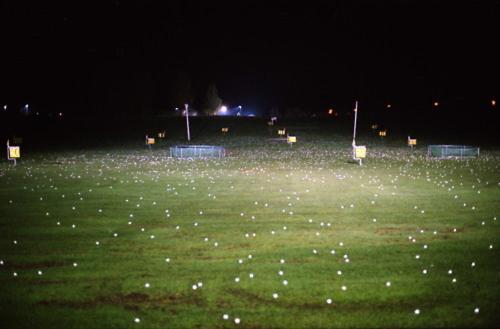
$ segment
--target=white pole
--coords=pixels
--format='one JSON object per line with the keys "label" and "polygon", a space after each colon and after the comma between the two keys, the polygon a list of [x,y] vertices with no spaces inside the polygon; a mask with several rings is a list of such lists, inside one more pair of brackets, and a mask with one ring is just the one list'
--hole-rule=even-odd
{"label": "white pole", "polygon": [[356,136],[357,120],[358,101],[355,102],[355,107],[354,111],[355,115],[354,122],[353,139],[352,146],[353,144],[353,148],[356,145],[355,140]]}
{"label": "white pole", "polygon": [[186,118],[187,134],[187,140],[190,141],[190,134],[189,117],[188,108],[188,104],[185,104],[185,112]]}

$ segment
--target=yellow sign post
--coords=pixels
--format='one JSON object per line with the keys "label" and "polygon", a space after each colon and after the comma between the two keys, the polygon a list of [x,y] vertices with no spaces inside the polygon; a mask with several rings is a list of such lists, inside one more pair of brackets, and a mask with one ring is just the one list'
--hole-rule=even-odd
{"label": "yellow sign post", "polygon": [[9,157],[13,159],[16,159],[20,158],[20,147],[18,146],[10,146],[9,149]]}
{"label": "yellow sign post", "polygon": [[17,163],[17,159],[21,158],[20,157],[20,147],[18,146],[10,146],[10,142],[11,141],[7,140],[7,159],[13,162],[15,166]]}
{"label": "yellow sign post", "polygon": [[411,139],[409,135],[408,137],[408,147],[409,145],[412,150],[413,148],[413,147],[417,145],[417,139]]}
{"label": "yellow sign post", "polygon": [[359,159],[366,158],[366,146],[355,146],[355,158]]}
{"label": "yellow sign post", "polygon": [[149,149],[152,150],[150,146],[155,144],[155,139],[150,137],[147,134],[145,137],[145,141],[146,147],[147,145]]}
{"label": "yellow sign post", "polygon": [[353,135],[352,148],[352,152],[353,160],[357,161],[361,167],[362,164],[362,159],[366,157],[366,146],[357,146],[356,143],[356,133],[357,123],[358,105],[358,101],[355,102],[354,115],[354,124]]}

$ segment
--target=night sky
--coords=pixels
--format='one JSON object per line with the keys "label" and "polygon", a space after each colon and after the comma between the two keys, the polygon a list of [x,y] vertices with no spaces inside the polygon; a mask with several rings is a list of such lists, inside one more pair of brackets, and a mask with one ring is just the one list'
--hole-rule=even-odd
{"label": "night sky", "polygon": [[[491,1],[294,1],[236,1],[228,2],[206,1],[103,1],[4,1],[0,8],[2,55],[0,102],[18,107],[28,102],[41,111],[61,111],[79,113],[170,111],[176,104],[172,96],[181,81],[190,81],[194,107],[200,106],[208,84],[215,83],[224,104],[265,111],[273,107],[299,107],[312,114],[330,107],[349,108],[356,98],[373,108],[389,103],[401,108],[417,108],[438,99],[442,104],[485,104],[498,95],[499,58],[500,3]],[[454,110],[463,111],[468,107],[456,105]]]}

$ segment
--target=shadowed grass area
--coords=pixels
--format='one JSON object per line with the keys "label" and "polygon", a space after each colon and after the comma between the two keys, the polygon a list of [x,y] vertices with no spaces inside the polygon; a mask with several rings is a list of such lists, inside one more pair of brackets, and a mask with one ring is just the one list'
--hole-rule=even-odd
{"label": "shadowed grass area", "polygon": [[500,208],[500,155],[495,152],[486,152],[479,159],[438,161],[426,158],[423,148],[410,152],[404,147],[367,140],[368,157],[362,167],[349,163],[350,141],[338,135],[335,144],[325,137],[312,135],[291,148],[260,137],[213,138],[213,142],[225,145],[230,156],[221,160],[179,160],[167,158],[168,149],[158,147],[151,152],[137,147],[27,155],[17,166],[0,165],[0,324],[2,328],[160,328],[239,327],[252,328],[399,327],[493,327],[499,322],[500,268],[498,215]]}

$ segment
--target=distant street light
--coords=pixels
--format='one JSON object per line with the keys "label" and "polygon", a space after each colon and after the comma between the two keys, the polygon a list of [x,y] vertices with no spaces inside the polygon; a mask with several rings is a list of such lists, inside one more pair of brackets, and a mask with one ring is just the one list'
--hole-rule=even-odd
{"label": "distant street light", "polygon": [[491,104],[493,107],[496,106],[496,101],[497,100],[493,99],[491,100]]}
{"label": "distant street light", "polygon": [[391,104],[387,104],[386,107],[388,109],[389,109],[393,106]]}
{"label": "distant street light", "polygon": [[223,114],[227,113],[227,107],[225,106],[221,106],[219,110],[221,114],[222,112]]}
{"label": "distant street light", "polygon": [[434,101],[433,105],[434,107],[438,107],[439,106],[439,102],[438,101]]}

